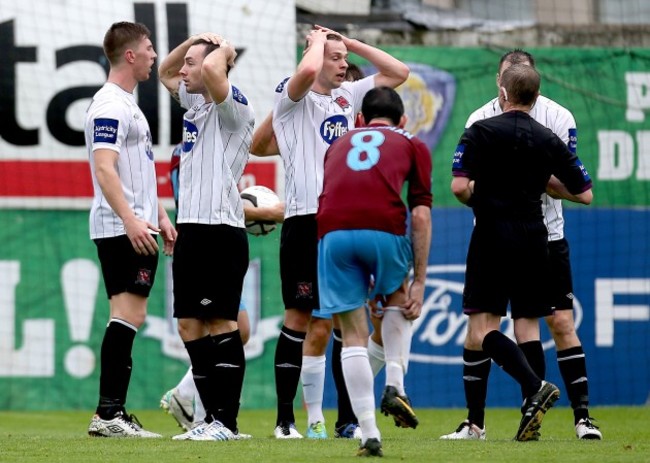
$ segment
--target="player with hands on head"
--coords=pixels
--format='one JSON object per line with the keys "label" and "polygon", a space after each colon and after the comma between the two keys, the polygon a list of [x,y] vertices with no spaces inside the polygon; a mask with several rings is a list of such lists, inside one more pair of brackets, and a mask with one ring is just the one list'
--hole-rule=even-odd
{"label": "player with hands on head", "polygon": [[[159,67],[160,81],[186,111],[183,120],[183,146],[180,162],[177,224],[178,234],[172,266],[174,289],[174,317],[178,318],[178,327],[190,359],[195,384],[206,412],[205,423],[173,438],[179,440],[230,440],[248,437],[239,433],[237,423],[245,369],[244,349],[237,323],[244,277],[248,267],[249,251],[242,201],[239,194],[238,185],[248,159],[248,152],[254,124],[254,112],[244,94],[228,80],[228,75],[234,64],[236,53],[234,46],[216,33],[202,33],[189,38],[172,50]],[[196,268],[203,268],[206,262],[211,263],[210,271],[195,272]]]}
{"label": "player with hands on head", "polygon": [[[322,439],[328,436],[324,421],[323,403],[326,363],[326,351],[331,331],[333,335],[332,357],[331,366],[337,394],[338,412],[334,435],[338,438],[361,438],[361,431],[357,420],[352,409],[342,373],[340,358],[342,343],[340,329],[337,325],[333,325],[331,315],[326,315],[318,311],[313,311],[303,346],[303,366],[300,377],[303,390],[303,399],[307,413],[307,428],[306,437],[311,438]],[[279,148],[272,128],[272,111],[256,129],[251,147],[251,152],[259,156],[266,156],[279,154]],[[362,79],[364,75],[360,68],[353,63],[348,62],[344,80],[351,82]]]}
{"label": "player with hands on head", "polygon": [[157,235],[162,235],[164,254],[171,255],[177,234],[158,198],[151,133],[148,123],[136,101],[133,93],[138,83],[149,79],[156,56],[147,26],[137,23],[119,22],[111,25],[104,38],[103,47],[110,66],[107,82],[94,96],[85,118],[85,139],[93,182],[94,198],[90,213],[90,236],[96,245],[110,308],[110,317],[105,331],[101,349],[101,367],[98,405],[87,432],[93,436],[116,437],[161,437],[161,435],[144,430],[136,418],[126,412],[125,406],[132,368],[132,347],[137,331],[146,319],[147,300],[156,277],[159,249]]}
{"label": "player with hands on head", "polygon": [[[185,374],[173,388],[165,392],[160,400],[160,405],[163,410],[171,415],[182,428],[188,431],[197,426],[203,425],[205,417],[205,411],[194,382],[191,365]],[[267,207],[255,207],[244,201],[244,213],[246,220],[254,220],[282,222],[284,217],[284,204],[282,203]],[[176,207],[178,209],[178,195],[179,191],[178,178],[183,143],[178,143],[172,152],[170,164],[170,181]],[[237,323],[242,343],[245,346],[250,338],[250,322],[247,310],[242,301],[238,314]]]}
{"label": "player with hands on head", "polygon": [[[310,323],[312,310],[317,310],[319,305],[317,273],[317,232],[315,216],[318,209],[318,197],[322,189],[323,163],[325,152],[332,142],[352,128],[363,97],[368,90],[379,85],[395,87],[407,80],[409,71],[407,66],[383,51],[320,26],[316,26],[307,34],[307,46],[294,74],[280,83],[276,89],[276,102],[271,119],[273,130],[285,168],[285,221],[282,229],[280,251],[280,266],[285,314],[274,361],[278,404],[275,438],[303,438],[296,429],[293,407],[302,368],[303,343]],[[349,51],[372,63],[379,72],[355,82],[346,82],[347,59]],[[250,149],[253,154],[265,155],[265,149],[256,150],[258,134],[268,142],[268,132],[257,129]],[[323,330],[323,335],[329,336],[330,330]]]}

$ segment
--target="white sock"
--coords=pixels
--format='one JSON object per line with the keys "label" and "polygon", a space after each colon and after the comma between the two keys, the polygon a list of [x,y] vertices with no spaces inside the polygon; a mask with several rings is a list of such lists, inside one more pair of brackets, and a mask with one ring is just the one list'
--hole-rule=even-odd
{"label": "white sock", "polygon": [[325,378],[326,362],[326,355],[320,356],[303,356],[301,376],[303,391],[303,397],[307,411],[308,419],[308,426],[319,421],[324,423],[325,419],[322,411]]}
{"label": "white sock", "polygon": [[378,344],[369,336],[368,345],[368,353],[370,365],[374,376],[376,377],[377,375],[385,365],[385,360],[384,347]]}
{"label": "white sock", "polygon": [[384,317],[382,323],[382,334],[386,363],[386,385],[395,386],[399,395],[405,395],[404,382],[404,376],[407,371],[412,336],[411,321],[405,319],[398,307],[386,307],[384,310]]}
{"label": "white sock", "polygon": [[194,382],[191,366],[176,387],[177,390],[180,395],[187,400],[190,400],[194,399],[194,418],[193,423],[197,423],[203,421],[205,418],[205,411]]}
{"label": "white sock", "polygon": [[204,421],[206,416],[206,412],[198,393],[197,393],[195,397],[195,408],[193,424],[199,423]]}
{"label": "white sock", "polygon": [[381,439],[380,433],[376,423],[374,389],[373,385],[374,379],[370,365],[368,355],[367,348],[358,346],[352,347],[343,347],[341,354],[342,368],[353,411],[359,422],[363,436],[362,445],[369,438],[374,438]]}
{"label": "white sock", "polygon": [[178,394],[186,400],[190,400],[198,395],[198,393],[194,381],[192,372],[192,368],[190,367],[176,387]]}

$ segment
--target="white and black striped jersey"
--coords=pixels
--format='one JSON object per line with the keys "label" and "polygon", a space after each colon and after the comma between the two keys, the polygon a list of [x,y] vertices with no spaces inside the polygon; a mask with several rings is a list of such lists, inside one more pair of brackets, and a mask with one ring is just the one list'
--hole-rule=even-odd
{"label": "white and black striped jersey", "polygon": [[[567,144],[570,150],[575,153],[577,148],[577,132],[575,119],[569,110],[550,99],[540,95],[530,112],[530,116],[538,122],[548,128]],[[549,241],[555,241],[564,238],[564,220],[561,200],[555,199],[543,193],[542,198],[542,211],[547,228]],[[497,97],[472,113],[467,120],[465,127],[470,127],[474,122],[502,114],[502,110],[499,105]]]}
{"label": "white and black striped jersey", "polygon": [[116,169],[120,179],[125,198],[137,217],[158,226],[158,205],[157,186],[151,135],[148,122],[138,106],[133,94],[125,91],[116,84],[106,83],[95,95],[86,113],[85,126],[85,141],[88,152],[94,191],[94,197],[89,219],[91,239],[113,237],[125,234],[124,223],[112,209],[105,197],[95,175],[95,161],[93,152],[99,149],[108,149],[118,153]]}
{"label": "white and black striped jersey", "polygon": [[284,164],[285,174],[285,218],[302,215],[315,214],[318,209],[318,200],[322,190],[325,153],[333,141],[354,127],[355,116],[360,109],[363,98],[368,91],[374,87],[374,75],[354,82],[343,82],[340,88],[332,90],[331,95],[324,95],[311,91],[302,99],[296,102],[292,101],[287,92],[287,77],[276,89],[276,100],[273,112],[273,128]]}
{"label": "white and black striped jersey", "polygon": [[188,223],[218,225],[222,224],[241,228],[245,228],[243,205],[238,189],[238,184],[249,158],[249,151],[254,124],[254,111],[247,99],[236,87],[231,85],[226,99],[220,105],[213,102],[206,103],[201,94],[188,94],[185,84],[181,82],[179,92],[181,106],[187,110],[183,122],[183,145],[180,161],[178,207],[177,223]]}

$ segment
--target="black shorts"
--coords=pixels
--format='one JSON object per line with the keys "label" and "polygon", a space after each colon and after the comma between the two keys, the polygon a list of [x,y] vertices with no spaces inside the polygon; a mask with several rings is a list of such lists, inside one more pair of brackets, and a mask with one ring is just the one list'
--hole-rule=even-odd
{"label": "black shorts", "polygon": [[174,317],[208,320],[217,318],[236,321],[240,303],[244,278],[249,265],[249,246],[245,229],[225,225],[179,224],[172,265],[174,304]]}
{"label": "black shorts", "polygon": [[551,307],[548,297],[549,264],[546,226],[542,222],[496,221],[486,223],[477,221],[472,234],[467,257],[467,264],[463,297],[463,309],[466,314],[485,312],[505,317],[509,302],[512,318],[540,318],[551,314]]}
{"label": "black shorts", "polygon": [[[116,237],[93,239],[96,246],[108,299],[115,295],[126,292],[142,296],[148,297],[154,283],[157,270],[159,255],[140,255],[136,253],[127,235],[121,235]],[[158,235],[153,235],[156,240]]]}
{"label": "black shorts", "polygon": [[566,238],[561,240],[551,241],[548,243],[549,253],[550,277],[549,281],[550,285],[549,297],[551,305],[554,310],[573,310],[573,298],[574,300],[569,247]]}
{"label": "black shorts", "polygon": [[282,284],[282,292],[285,309],[294,309],[311,310],[319,308],[319,298],[317,276],[317,261],[318,247],[316,215],[296,216],[286,219],[282,227],[280,250],[280,269]]}

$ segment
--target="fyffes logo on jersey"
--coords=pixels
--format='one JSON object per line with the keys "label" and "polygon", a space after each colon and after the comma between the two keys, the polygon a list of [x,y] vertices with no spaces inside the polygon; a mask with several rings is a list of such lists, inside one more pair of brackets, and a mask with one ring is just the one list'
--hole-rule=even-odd
{"label": "fyffes logo on jersey", "polygon": [[329,144],[331,144],[338,138],[348,132],[349,128],[348,119],[343,115],[336,115],[328,118],[320,125],[320,133],[323,140]]}
{"label": "fyffes logo on jersey", "polygon": [[[464,340],[467,332],[467,316],[462,313],[462,296],[464,284],[465,265],[428,265],[425,295],[421,316],[413,322],[413,330],[412,346],[410,358],[411,362],[445,365],[455,364],[462,365],[463,361],[462,356]],[[514,327],[509,316],[502,319],[500,330],[509,337],[514,340]],[[576,329],[580,326],[583,316],[582,308],[580,302],[574,297],[574,313]],[[541,339],[545,350],[551,349],[555,346],[553,340],[548,334],[546,339]]]}
{"label": "fyffes logo on jersey", "polygon": [[183,147],[182,151],[186,153],[190,152],[194,146],[198,136],[198,129],[195,125],[185,119],[183,122],[183,137],[182,139]]}

